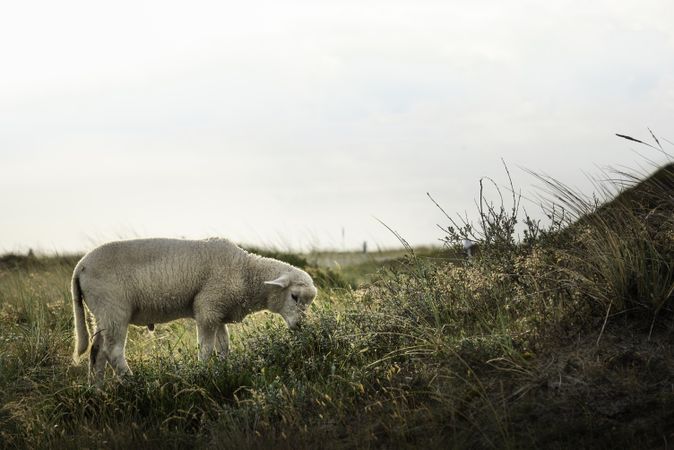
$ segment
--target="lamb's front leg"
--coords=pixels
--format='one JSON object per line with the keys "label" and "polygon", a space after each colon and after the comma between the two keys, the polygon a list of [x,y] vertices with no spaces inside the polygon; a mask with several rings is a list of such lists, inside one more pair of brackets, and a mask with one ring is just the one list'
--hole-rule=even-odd
{"label": "lamb's front leg", "polygon": [[211,324],[197,321],[197,337],[199,349],[199,361],[205,361],[210,357],[214,349],[215,339],[217,327]]}
{"label": "lamb's front leg", "polygon": [[228,355],[229,351],[229,335],[228,331],[227,324],[223,323],[217,328],[216,335],[216,339],[215,344],[217,353],[220,358],[224,358]]}

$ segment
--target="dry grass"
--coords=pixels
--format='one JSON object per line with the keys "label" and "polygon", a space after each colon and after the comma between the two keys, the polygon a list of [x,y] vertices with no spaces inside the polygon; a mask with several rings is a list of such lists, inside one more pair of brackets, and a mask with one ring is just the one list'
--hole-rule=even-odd
{"label": "dry grass", "polygon": [[[57,258],[20,261],[0,268],[0,445],[4,448],[135,448],[142,447],[275,448],[481,448],[658,447],[673,442],[674,404],[674,356],[671,345],[673,242],[671,190],[653,190],[659,206],[642,201],[615,209],[585,210],[588,204],[576,205],[583,213],[570,228],[559,221],[547,230],[524,218],[528,228],[523,241],[513,234],[520,210],[486,203],[476,227],[446,227],[450,247],[466,230],[491,237],[474,260],[461,262],[415,254],[382,266],[365,264],[348,275],[368,283],[357,288],[328,277],[302,331],[291,334],[279,319],[263,313],[233,327],[232,356],[225,361],[196,362],[193,324],[185,320],[159,326],[155,334],[134,327],[128,347],[134,376],[121,382],[110,374],[102,391],[87,387],[85,368],[71,366],[72,327],[68,281],[74,260]],[[366,273],[379,267],[375,276]]]}

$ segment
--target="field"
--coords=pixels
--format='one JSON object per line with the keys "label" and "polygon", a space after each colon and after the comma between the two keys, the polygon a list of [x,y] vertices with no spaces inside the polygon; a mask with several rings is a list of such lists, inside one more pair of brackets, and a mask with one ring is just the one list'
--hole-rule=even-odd
{"label": "field", "polygon": [[[632,183],[615,201],[608,187],[600,201],[580,195],[554,180],[545,179],[557,202],[549,207],[550,225],[543,226],[522,214],[515,196],[510,206],[483,201],[475,225],[448,218],[444,247],[383,253],[294,255],[266,250],[259,251],[305,268],[321,289],[304,328],[291,333],[280,318],[263,312],[231,327],[232,351],[228,359],[197,362],[194,323],[188,320],[158,325],[154,332],[132,326],[126,354],[135,375],[120,381],[109,371],[102,389],[88,387],[86,364],[73,365],[72,312],[69,281],[77,256],[36,256],[6,255],[0,258],[0,447],[5,448],[665,448],[674,445],[674,369],[672,310],[674,293],[674,165],[670,164],[641,184]],[[465,259],[457,243],[469,236],[481,241],[476,257]],[[525,232],[515,233],[517,223]]]}

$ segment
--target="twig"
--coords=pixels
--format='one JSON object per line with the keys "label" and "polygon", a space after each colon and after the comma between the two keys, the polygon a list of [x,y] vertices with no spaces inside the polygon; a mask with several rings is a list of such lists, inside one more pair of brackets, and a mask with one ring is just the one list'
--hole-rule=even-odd
{"label": "twig", "polygon": [[377,221],[390,231],[401,243],[406,250],[414,257],[415,256],[414,251],[412,247],[398,232],[394,230],[386,224],[381,220],[375,217],[374,217]]}

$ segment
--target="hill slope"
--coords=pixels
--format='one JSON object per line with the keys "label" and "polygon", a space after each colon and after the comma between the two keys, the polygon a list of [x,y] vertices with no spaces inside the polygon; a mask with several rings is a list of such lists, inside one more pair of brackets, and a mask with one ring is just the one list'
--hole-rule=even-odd
{"label": "hill slope", "polygon": [[[671,166],[647,197],[658,202],[643,201],[639,185],[628,191],[629,201],[615,201],[567,229],[542,229],[530,221],[528,238],[518,243],[509,226],[499,232],[506,238],[491,246],[484,245],[479,256],[467,262],[409,255],[383,268],[355,291],[328,277],[302,331],[291,334],[279,319],[263,313],[232,327],[232,356],[225,361],[196,362],[194,324],[185,320],[158,326],[154,335],[139,327],[131,331],[128,358],[136,374],[120,383],[110,375],[103,390],[87,388],[85,367],[71,365],[72,328],[68,283],[73,260],[52,258],[0,267],[0,400],[0,443],[2,447],[63,448],[201,447],[214,448],[489,448],[493,447],[558,448],[659,448],[674,442],[674,353],[672,349],[672,314],[674,229]],[[489,226],[504,225],[496,219]]]}

